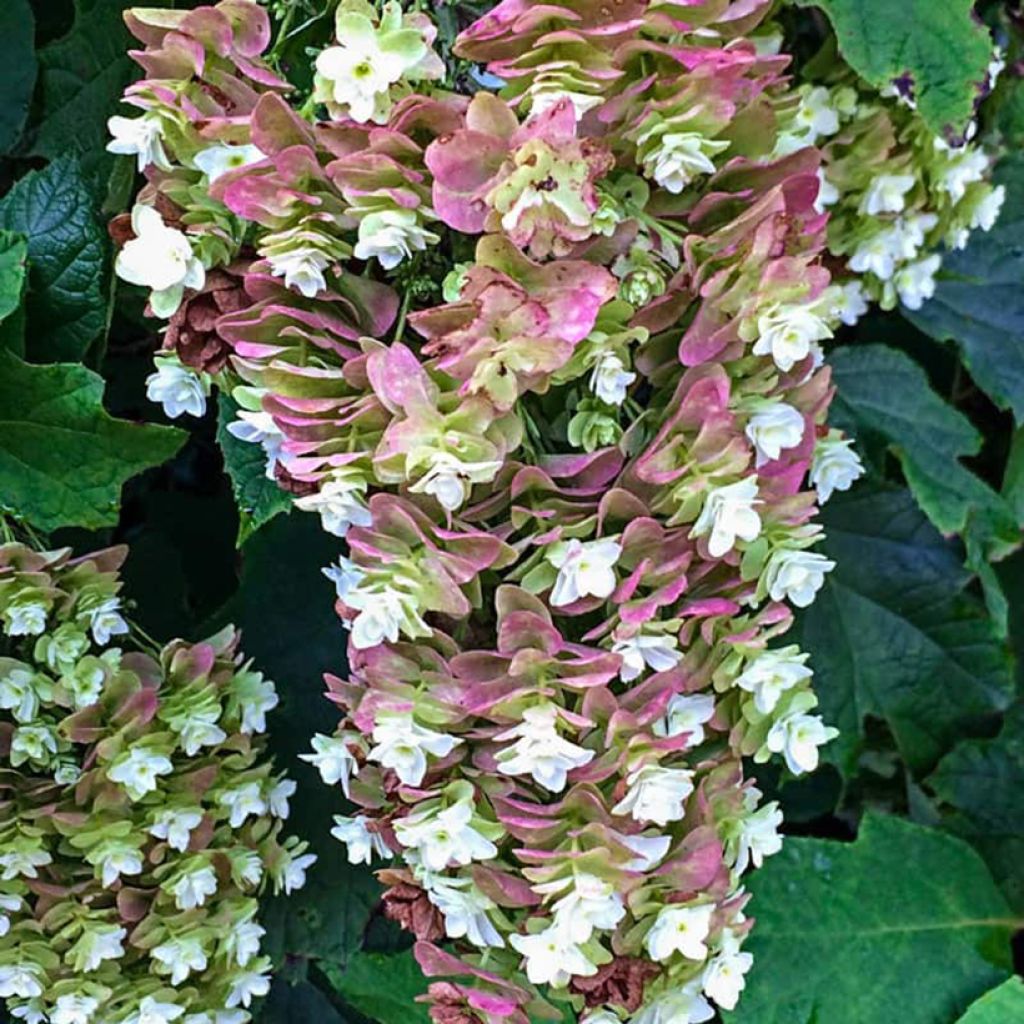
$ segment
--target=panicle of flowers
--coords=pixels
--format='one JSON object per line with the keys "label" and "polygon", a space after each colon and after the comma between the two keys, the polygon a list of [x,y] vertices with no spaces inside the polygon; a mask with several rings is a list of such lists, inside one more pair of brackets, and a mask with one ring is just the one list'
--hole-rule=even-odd
{"label": "panicle of flowers", "polygon": [[844,263],[832,297],[838,317],[846,324],[854,324],[873,301],[890,310],[900,303],[914,311],[935,294],[935,278],[942,265],[943,251],[964,249],[973,230],[989,231],[996,224],[1005,198],[1005,188],[990,181],[995,158],[975,139],[977,127],[973,121],[961,137],[935,135],[917,114],[911,92],[899,81],[886,93],[878,94],[841,65],[826,82],[802,85],[799,105],[780,106],[780,116],[788,127],[780,139],[781,152],[815,143],[823,153],[817,208],[829,212],[828,250]]}
{"label": "panicle of flowers", "polygon": [[238,654],[238,635],[231,626],[202,643],[171,642],[155,657],[114,645],[130,633],[121,604],[118,570],[126,553],[121,547],[74,559],[68,550],[38,551],[17,542],[0,546],[0,962],[0,994],[13,1016],[26,1022],[65,1021],[153,1024],[183,1019],[200,1024],[248,1021],[250,1003],[268,991],[270,959],[261,953],[258,895],[269,887],[285,893],[301,886],[313,858],[296,839],[281,834],[295,784],[276,771],[264,751],[266,715],[278,702],[274,686]]}
{"label": "panicle of flowers", "polygon": [[[242,409],[231,433],[264,446],[268,472],[339,541],[339,561],[325,568],[349,642],[348,674],[327,680],[341,719],[334,735],[316,735],[307,758],[353,805],[332,829],[352,863],[373,865],[386,885],[385,911],[414,933],[437,1024],[522,1024],[572,1011],[581,1024],[701,1022],[737,1004],[750,963],[743,874],[780,849],[781,814],[743,770],[777,756],[794,775],[813,770],[834,731],[818,716],[808,656],[783,638],[795,609],[809,606],[835,564],[818,550],[817,508],[863,472],[849,439],[826,423],[832,389],[821,346],[871,298],[894,303],[911,256],[872,278],[852,255],[874,231],[916,224],[916,259],[999,196],[959,160],[968,150],[938,147],[914,119],[843,80],[793,86],[764,0],[501,2],[462,34],[454,49],[505,84],[466,98],[444,90],[426,15],[343,0],[333,42],[316,57],[313,101],[297,113],[274,76],[253,76],[268,40],[260,29],[208,41],[198,24],[263,25],[248,0],[229,0],[182,16],[180,34],[216,54],[209,66],[241,84],[226,141],[256,150],[213,174],[191,155],[189,139],[218,137],[216,117],[161,98],[185,126],[161,132],[137,219],[159,244],[121,256],[170,324],[150,392],[172,412],[202,412],[212,376]],[[167,180],[195,182],[239,244],[220,253],[200,245],[212,219],[185,222],[196,202]],[[179,276],[133,272],[144,250]],[[823,260],[828,249],[849,267],[833,282]],[[177,92],[203,91],[193,66]],[[146,48],[169,45],[147,29]]]}

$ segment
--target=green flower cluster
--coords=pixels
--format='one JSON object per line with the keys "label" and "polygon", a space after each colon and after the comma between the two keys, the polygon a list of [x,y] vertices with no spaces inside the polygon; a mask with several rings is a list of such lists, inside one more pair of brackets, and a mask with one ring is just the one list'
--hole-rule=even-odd
{"label": "green flower cluster", "polygon": [[273,685],[237,655],[238,634],[231,626],[198,645],[175,640],[155,655],[108,646],[113,637],[130,635],[118,598],[123,547],[73,560],[68,550],[39,552],[19,543],[0,545],[0,994],[13,1016],[29,1024],[166,1024],[245,1024],[252,999],[267,993],[270,960],[261,954],[257,895],[269,885],[284,893],[301,886],[313,858],[297,840],[280,836],[295,784],[276,772],[264,752],[265,715],[278,701]]}

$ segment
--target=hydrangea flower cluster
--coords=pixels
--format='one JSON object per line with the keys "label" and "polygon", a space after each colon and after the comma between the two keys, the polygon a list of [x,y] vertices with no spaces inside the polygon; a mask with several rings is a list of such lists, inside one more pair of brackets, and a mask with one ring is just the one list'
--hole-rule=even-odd
{"label": "hydrangea flower cluster", "polygon": [[[743,874],[780,848],[781,813],[743,769],[778,756],[794,775],[813,770],[833,731],[818,717],[807,656],[782,639],[796,608],[809,606],[834,563],[818,551],[817,507],[863,471],[849,440],[826,424],[831,387],[820,346],[847,317],[849,295],[822,264],[830,233],[819,140],[847,146],[837,128],[796,142],[794,125],[817,104],[786,79],[789,59],[766,44],[770,0],[502,2],[461,35],[455,50],[505,85],[467,98],[444,89],[425,17],[342,0],[334,40],[317,58],[313,100],[298,113],[260,56],[270,34],[262,9],[244,0],[223,0],[215,8],[129,15],[147,75],[127,96],[157,128],[134,148],[149,180],[139,199],[175,235],[134,250],[157,314],[183,289],[150,390],[173,413],[202,411],[213,378],[242,408],[233,433],[266,449],[268,471],[347,551],[327,570],[349,638],[349,675],[328,682],[342,718],[334,735],[316,735],[308,760],[354,804],[333,828],[353,864],[381,865],[386,912],[414,932],[437,1024],[519,1024],[560,1017],[567,1003],[583,1024],[687,1024],[736,1006],[749,967]],[[207,273],[198,281],[181,239]]]}
{"label": "hydrangea flower cluster", "polygon": [[258,895],[268,886],[285,893],[302,885],[311,857],[302,842],[280,835],[295,786],[262,755],[266,713],[278,703],[274,687],[237,654],[238,636],[231,626],[203,643],[172,642],[155,656],[110,645],[130,632],[120,608],[118,571],[126,551],[115,548],[73,560],[68,550],[40,552],[16,542],[0,545],[0,996],[14,1019],[30,1024],[245,1024],[252,1001],[268,992],[270,960],[259,950],[264,930],[257,921]]}
{"label": "hydrangea flower cluster", "polygon": [[[897,80],[883,96],[841,67],[832,81],[800,86],[797,101],[786,100],[777,152],[781,154],[814,144],[823,152],[818,208],[829,211],[828,250],[846,266],[837,279],[843,285],[842,322],[852,324],[876,301],[885,310],[901,304],[914,311],[935,294],[935,277],[942,264],[942,250],[964,249],[972,230],[990,231],[997,220],[1005,198],[1005,189],[990,182],[994,158],[974,141],[975,123],[959,138],[936,136],[917,114],[911,87]],[[997,52],[990,68],[986,91],[993,87],[1003,65]]]}

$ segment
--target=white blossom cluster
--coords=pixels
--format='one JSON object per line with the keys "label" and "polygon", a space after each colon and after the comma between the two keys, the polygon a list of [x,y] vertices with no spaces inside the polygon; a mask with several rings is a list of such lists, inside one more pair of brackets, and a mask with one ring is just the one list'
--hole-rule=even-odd
{"label": "white blossom cluster", "polygon": [[33,1024],[245,1024],[253,1000],[268,993],[270,960],[262,954],[257,896],[268,886],[285,893],[300,887],[313,858],[296,839],[280,836],[295,784],[274,770],[263,752],[267,713],[279,702],[272,684],[236,654],[238,635],[230,628],[195,646],[176,641],[154,656],[110,645],[130,632],[120,601],[117,570],[126,552],[117,548],[73,561],[68,551],[41,552],[13,543],[0,547],[0,821],[0,995],[15,1020]]}

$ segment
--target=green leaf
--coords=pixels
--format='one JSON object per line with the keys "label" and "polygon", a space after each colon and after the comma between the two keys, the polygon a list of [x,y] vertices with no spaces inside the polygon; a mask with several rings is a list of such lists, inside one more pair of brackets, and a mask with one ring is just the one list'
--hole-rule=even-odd
{"label": "green leaf", "polygon": [[1013,906],[1024,913],[1024,704],[1017,704],[1006,716],[1001,732],[995,739],[963,741],[944,757],[928,781],[933,790],[953,810],[944,824],[958,835],[970,841],[986,860]]}
{"label": "green leaf", "polygon": [[837,495],[824,507],[822,519],[828,537],[821,550],[837,563],[815,603],[800,616],[797,629],[803,648],[811,653],[823,715],[842,732],[825,751],[847,777],[854,774],[863,745],[864,721],[869,716],[885,722],[903,759],[917,776],[926,772],[964,735],[979,734],[993,714],[1009,705],[1013,691],[1011,659],[979,600],[963,592],[970,578],[960,564],[958,549],[935,532],[903,489],[875,489],[863,484],[850,495]]}
{"label": "green leaf", "polygon": [[970,1006],[967,1012],[957,1024],[1024,1024],[1024,982],[1018,977],[1013,977],[984,995]]}
{"label": "green leaf", "polygon": [[27,269],[27,241],[23,235],[0,230],[0,346],[20,355],[24,355],[24,318],[22,305]]}
{"label": "green leaf", "polygon": [[116,524],[121,486],[128,478],[173,456],[187,435],[175,428],[128,423],[111,418],[102,407],[103,379],[79,365],[32,366],[21,361],[14,354],[0,348],[0,501],[43,532],[67,526],[95,528]]}
{"label": "green leaf", "polygon": [[309,750],[314,732],[333,734],[339,720],[339,710],[325,698],[324,671],[344,675],[346,635],[333,609],[333,588],[320,569],[338,558],[342,543],[321,529],[317,517],[296,512],[275,518],[242,546],[242,576],[238,592],[218,616],[216,624],[233,621],[242,629],[244,650],[277,685],[282,703],[269,720],[272,751],[298,785],[289,826],[309,842],[319,861],[308,874],[306,887],[294,894],[269,900],[261,917],[268,932],[266,948],[277,963],[287,958],[322,959],[343,965],[358,948],[381,889],[369,869],[348,866],[343,846],[329,834],[333,815],[346,811],[340,788],[325,786],[315,768],[297,759]]}
{"label": "green leaf", "polygon": [[963,131],[971,119],[994,47],[988,31],[973,15],[974,0],[905,0],[896,4],[891,0],[795,0],[799,6],[820,6],[834,25],[842,55],[853,69],[873,86],[881,89],[897,78],[908,77],[912,82],[919,114],[937,135],[949,130]]}
{"label": "green leaf", "polygon": [[1024,156],[1017,154],[1002,161],[996,171],[995,179],[1006,187],[1007,197],[1000,219],[990,232],[974,231],[966,250],[946,254],[934,298],[916,312],[904,310],[904,315],[918,328],[939,341],[954,340],[973,379],[1001,409],[1011,409],[1018,424],[1024,422],[1024,250],[1019,243],[1024,229]]}
{"label": "green leaf", "polygon": [[858,436],[882,437],[899,461],[908,483],[923,510],[943,534],[964,533],[971,528],[986,546],[1011,547],[1020,541],[1014,514],[1002,497],[961,463],[959,459],[978,453],[983,440],[970,421],[933,391],[923,370],[903,352],[877,344],[838,348],[829,359],[838,393],[831,414],[832,421]]}
{"label": "green leaf", "polygon": [[243,516],[240,540],[245,539],[280,513],[288,511],[292,505],[292,497],[266,475],[266,456],[261,445],[238,440],[227,429],[228,425],[236,420],[239,407],[225,392],[218,395],[218,417],[217,440],[223,452],[225,468],[230,478],[237,505]]}
{"label": "green leaf", "polygon": [[107,268],[107,238],[93,214],[92,195],[84,182],[77,162],[70,158],[55,161],[44,169],[22,177],[0,202],[0,229],[20,233],[28,238],[27,357],[34,362],[79,361],[106,327],[108,301],[105,284]]}
{"label": "green leaf", "polygon": [[747,946],[756,961],[737,1011],[723,1016],[732,1024],[876,1024],[898,1020],[899,1024],[942,1024],[956,1019],[974,999],[1007,976],[1011,933],[1023,923],[1015,920],[980,858],[968,846],[953,837],[894,818],[867,815],[855,843],[788,837],[782,851],[751,876],[749,912],[758,920]]}
{"label": "green leaf", "polygon": [[429,1024],[430,1020],[426,1007],[415,1001],[416,996],[426,993],[428,983],[410,950],[399,954],[357,953],[343,970],[332,964],[323,964],[323,971],[336,991],[343,997],[346,1003],[378,1024]]}
{"label": "green leaf", "polygon": [[302,981],[293,985],[280,978],[276,978],[257,1018],[260,1024],[347,1024],[346,1020],[317,987],[308,981]]}
{"label": "green leaf", "polygon": [[37,69],[34,39],[35,22],[29,0],[5,0],[0,10],[0,37],[3,41],[3,59],[0,63],[0,97],[4,98],[0,106],[0,154],[8,154],[19,140],[27,117],[36,79]]}
{"label": "green leaf", "polygon": [[67,153],[79,155],[89,178],[101,174],[112,164],[112,157],[104,151],[107,140],[106,120],[118,111],[118,103],[125,88],[137,75],[138,69],[126,53],[134,41],[123,24],[123,11],[127,5],[120,0],[76,0],[74,24],[66,36],[47,45],[40,52],[40,121],[32,152],[52,159]]}

